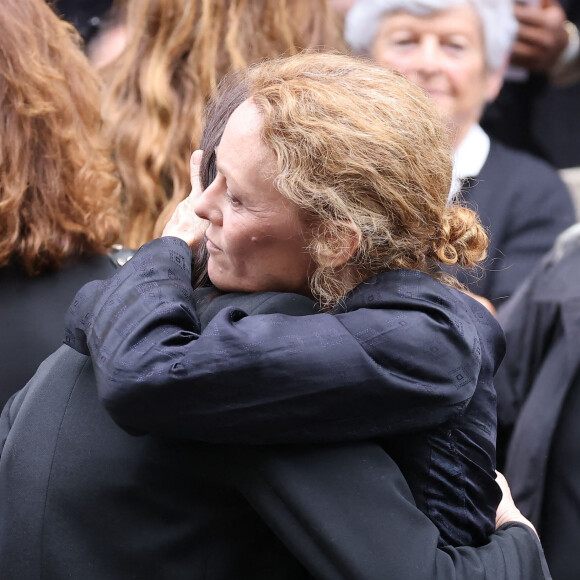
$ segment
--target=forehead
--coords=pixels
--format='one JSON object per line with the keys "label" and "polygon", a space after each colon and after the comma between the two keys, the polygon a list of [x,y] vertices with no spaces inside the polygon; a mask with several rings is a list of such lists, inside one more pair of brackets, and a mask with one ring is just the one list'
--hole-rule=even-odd
{"label": "forehead", "polygon": [[460,32],[477,35],[483,40],[483,31],[479,16],[474,7],[469,3],[465,3],[445,9],[436,11],[426,14],[415,14],[409,11],[401,10],[385,14],[382,19],[382,27],[383,31],[395,28],[410,27],[426,32],[446,33],[451,32]]}
{"label": "forehead", "polygon": [[253,143],[256,145],[261,144],[260,133],[262,126],[262,117],[256,105],[250,100],[246,100],[236,108],[228,120],[223,133],[220,143],[220,148],[223,144],[232,145],[239,143]]}
{"label": "forehead", "polygon": [[254,189],[258,185],[262,186],[273,177],[276,165],[274,152],[267,147],[261,137],[261,131],[263,124],[262,116],[259,110],[251,100],[245,100],[231,115],[227,123],[218,147],[215,148],[218,170],[241,185],[247,185],[249,189]]}

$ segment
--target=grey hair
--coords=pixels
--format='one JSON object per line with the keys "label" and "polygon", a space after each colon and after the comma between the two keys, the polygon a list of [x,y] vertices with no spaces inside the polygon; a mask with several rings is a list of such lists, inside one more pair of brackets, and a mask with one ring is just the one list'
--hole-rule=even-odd
{"label": "grey hair", "polygon": [[369,54],[383,16],[392,12],[401,11],[422,16],[470,3],[477,12],[482,25],[485,48],[485,56],[488,69],[492,71],[499,69],[506,63],[517,31],[517,23],[513,11],[513,0],[357,0],[347,14],[345,24],[345,40],[356,53]]}

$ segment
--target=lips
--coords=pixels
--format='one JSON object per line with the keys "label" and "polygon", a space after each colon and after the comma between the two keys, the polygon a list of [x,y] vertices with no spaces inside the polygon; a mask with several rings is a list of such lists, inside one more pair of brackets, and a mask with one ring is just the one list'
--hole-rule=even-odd
{"label": "lips", "polygon": [[428,93],[430,97],[435,98],[439,98],[448,96],[448,91],[444,89],[429,87],[422,85],[423,90]]}
{"label": "lips", "polygon": [[221,252],[221,249],[214,243],[208,238],[206,236],[206,247],[209,252]]}

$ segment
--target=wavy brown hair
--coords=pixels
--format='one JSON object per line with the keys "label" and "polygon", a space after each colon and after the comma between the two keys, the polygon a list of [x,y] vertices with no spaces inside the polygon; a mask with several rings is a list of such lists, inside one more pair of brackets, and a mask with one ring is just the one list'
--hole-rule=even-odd
{"label": "wavy brown hair", "polygon": [[11,265],[23,268],[31,275],[60,268],[66,260],[104,251],[117,240],[120,228],[119,213],[120,187],[106,142],[103,137],[100,110],[99,83],[79,47],[79,38],[71,26],[58,18],[43,0],[3,0],[0,12],[0,157],[0,267]]}
{"label": "wavy brown hair", "polygon": [[[249,98],[260,109],[263,119],[261,133],[264,144],[276,154],[277,166],[274,182],[278,190],[300,208],[304,222],[310,226],[312,234],[309,249],[317,266],[310,282],[312,294],[326,307],[331,307],[360,282],[380,272],[398,269],[421,270],[452,286],[461,287],[455,278],[441,271],[440,264],[458,264],[464,267],[473,267],[486,256],[487,237],[474,212],[456,203],[449,205],[447,199],[452,177],[452,155],[448,132],[433,104],[421,89],[398,73],[364,60],[336,54],[303,54],[293,57],[265,62],[225,79],[207,110],[207,130],[202,171],[205,176],[226,120],[240,103]],[[345,265],[336,268],[324,257],[339,255],[354,231],[357,244]]]}
{"label": "wavy brown hair", "polygon": [[125,13],[129,28],[129,40],[124,52],[101,71],[107,87],[104,97],[104,113],[110,134],[114,141],[116,160],[123,182],[128,225],[122,241],[135,248],[158,234],[176,206],[190,191],[188,153],[199,146],[203,108],[220,79],[229,71],[238,70],[267,57],[295,54],[304,48],[344,48],[335,14],[323,0],[153,0],[128,0]]}

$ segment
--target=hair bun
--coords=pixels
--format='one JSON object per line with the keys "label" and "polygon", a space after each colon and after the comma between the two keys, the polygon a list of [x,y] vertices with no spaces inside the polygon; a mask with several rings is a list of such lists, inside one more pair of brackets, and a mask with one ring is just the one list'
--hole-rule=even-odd
{"label": "hair bun", "polygon": [[486,257],[486,252],[489,240],[486,232],[475,212],[468,208],[460,205],[452,204],[445,211],[442,217],[441,235],[438,246],[434,249],[439,260],[445,264],[456,264],[467,268],[475,266]]}

